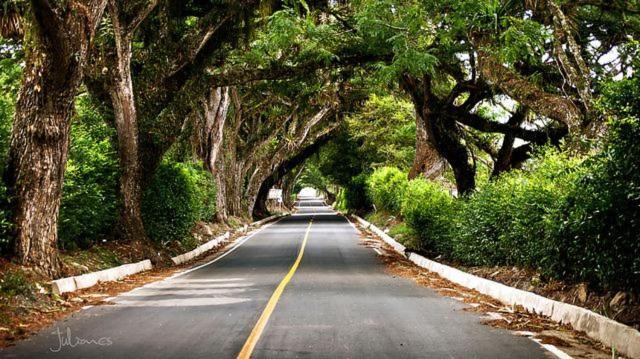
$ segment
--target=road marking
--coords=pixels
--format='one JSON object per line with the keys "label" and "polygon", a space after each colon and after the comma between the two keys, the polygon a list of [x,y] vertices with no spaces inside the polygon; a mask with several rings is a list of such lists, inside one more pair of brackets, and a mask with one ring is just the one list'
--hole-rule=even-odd
{"label": "road marking", "polygon": [[555,346],[550,344],[543,344],[541,340],[536,338],[531,337],[530,339],[542,346],[545,349],[560,359],[573,359],[573,357],[569,355]]}
{"label": "road marking", "polygon": [[280,283],[269,300],[265,308],[244,345],[237,357],[239,359],[248,359],[250,358],[255,347],[260,338],[262,333],[282,294],[287,285],[295,273],[302,259],[313,221],[313,219],[311,219],[308,226],[301,246],[297,258],[287,274]]}
{"label": "road marking", "polygon": [[212,264],[220,260],[234,251],[254,236],[271,226],[281,221],[285,216],[275,221],[262,226],[247,234],[246,236],[238,238],[227,244],[233,244],[233,246],[212,260],[201,265],[174,274],[168,277],[155,281],[147,283],[144,285],[123,293],[119,293],[118,295],[104,299],[105,302],[115,301],[119,296],[136,292],[163,282],[169,282],[174,279]]}
{"label": "road marking", "polygon": [[381,256],[382,254],[382,252],[376,248],[374,247],[373,249],[377,254]]}

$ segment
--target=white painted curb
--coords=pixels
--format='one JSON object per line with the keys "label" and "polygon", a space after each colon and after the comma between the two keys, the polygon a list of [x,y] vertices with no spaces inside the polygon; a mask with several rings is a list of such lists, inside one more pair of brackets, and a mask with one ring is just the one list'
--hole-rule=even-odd
{"label": "white painted curb", "polygon": [[279,214],[271,216],[255,222],[251,223],[250,226],[259,226],[279,218],[288,216],[291,214],[287,213],[283,213],[285,214]]}
{"label": "white painted curb", "polygon": [[93,286],[99,282],[114,281],[121,279],[127,276],[151,269],[153,267],[149,259],[135,263],[131,263],[108,269],[72,277],[64,278],[52,281],[52,291],[56,294],[61,294],[67,292],[71,292]]}
{"label": "white painted curb", "polygon": [[[127,276],[151,269],[152,267],[150,260],[145,260],[140,262],[128,264],[96,272],[55,280],[51,282],[52,288],[52,292],[58,295],[64,293],[71,292],[93,286],[99,282],[114,281],[121,279]],[[227,232],[223,235],[215,238],[191,251],[172,258],[173,263],[176,265],[186,262],[212,249],[216,246],[230,238],[230,232]],[[271,216],[251,224],[239,227],[234,231],[247,233],[249,226],[260,226],[266,223],[279,218],[289,216],[288,213]]]}
{"label": "white painted curb", "polygon": [[640,358],[640,332],[630,327],[581,307],[553,300],[533,293],[510,287],[500,283],[476,276],[426,258],[414,253],[409,253],[407,258],[404,247],[374,225],[359,217],[354,216],[362,226],[374,232],[401,254],[417,265],[438,274],[442,277],[462,286],[473,289],[481,293],[492,297],[508,305],[520,305],[529,311],[549,317],[556,322],[570,325],[576,330],[585,332],[587,336],[615,349],[615,351],[631,358]]}
{"label": "white painted curb", "polygon": [[394,239],[374,225],[356,215],[354,215],[358,222],[366,229],[370,230],[376,234],[399,253],[405,257],[406,247],[394,240]]}
{"label": "white painted curb", "polygon": [[196,248],[190,251],[180,255],[171,258],[174,264],[178,265],[193,259],[210,250],[222,243],[226,241],[230,238],[230,232],[227,231],[225,234],[215,238]]}

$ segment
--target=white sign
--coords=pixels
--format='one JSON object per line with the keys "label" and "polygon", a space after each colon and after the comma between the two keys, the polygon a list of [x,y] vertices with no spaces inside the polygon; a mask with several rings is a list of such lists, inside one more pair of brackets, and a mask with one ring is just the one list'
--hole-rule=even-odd
{"label": "white sign", "polygon": [[279,201],[283,200],[282,199],[282,189],[277,189],[273,188],[269,190],[268,199],[276,199]]}

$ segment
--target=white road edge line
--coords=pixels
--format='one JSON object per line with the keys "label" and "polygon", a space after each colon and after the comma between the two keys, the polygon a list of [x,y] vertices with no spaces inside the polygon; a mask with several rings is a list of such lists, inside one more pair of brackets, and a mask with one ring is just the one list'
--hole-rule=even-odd
{"label": "white road edge line", "polygon": [[[346,219],[350,225],[354,228],[356,232],[360,234],[361,232],[359,228],[345,215],[339,214],[340,215]],[[339,212],[334,212],[337,213]]]}
{"label": "white road edge line", "polygon": [[569,355],[555,346],[550,344],[543,344],[540,339],[538,339],[531,337],[530,339],[537,343],[545,349],[560,359],[573,359],[573,357]]}
{"label": "white road edge line", "polygon": [[373,248],[373,249],[378,255],[382,255],[382,252],[376,248]]}
{"label": "white road edge line", "polygon": [[281,218],[273,222],[267,224],[257,229],[252,233],[244,237],[235,240],[236,244],[230,249],[225,252],[221,255],[208,262],[193,268],[174,274],[173,275],[160,280],[151,282],[139,287],[133,289],[127,292],[120,293],[116,296],[110,297],[105,299],[104,301],[107,302],[115,300],[116,298],[125,294],[130,294],[154,284],[157,283],[170,280],[176,278],[194,271],[214,263],[223,258],[234,251],[239,247],[246,242],[251,238],[265,229],[277,223],[281,220],[287,217],[281,217]]}

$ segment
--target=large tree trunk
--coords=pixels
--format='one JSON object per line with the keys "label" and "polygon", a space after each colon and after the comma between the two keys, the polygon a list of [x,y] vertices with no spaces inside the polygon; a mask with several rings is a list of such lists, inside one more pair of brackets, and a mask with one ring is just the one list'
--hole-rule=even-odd
{"label": "large tree trunk", "polygon": [[294,188],[298,180],[303,172],[306,166],[302,165],[294,172],[289,174],[283,178],[282,184],[283,194],[282,193],[283,199],[283,205],[287,208],[291,209],[294,204],[292,200],[292,196]]}
{"label": "large tree trunk", "polygon": [[303,163],[308,158],[315,154],[320,148],[330,140],[336,127],[332,126],[321,134],[315,137],[307,144],[298,150],[292,155],[278,163],[273,168],[261,181],[251,208],[253,217],[260,218],[267,214],[266,203],[269,191],[275,183],[276,183],[292,170]]}
{"label": "large tree trunk", "polygon": [[146,243],[148,240],[142,219],[141,202],[142,195],[139,154],[138,124],[137,113],[131,70],[132,47],[134,33],[139,24],[144,20],[155,6],[156,2],[151,0],[144,8],[135,14],[129,14],[120,7],[122,1],[114,0],[108,0],[108,7],[113,29],[115,41],[115,57],[111,59],[113,63],[109,64],[112,69],[106,82],[114,113],[118,144],[118,150],[121,173],[120,178],[120,193],[122,201],[119,229],[123,238],[128,241]]}
{"label": "large tree trunk", "polygon": [[472,161],[472,157],[470,152],[462,141],[462,133],[452,113],[453,109],[449,109],[446,105],[431,93],[431,79],[427,76],[420,80],[406,74],[401,80],[401,87],[411,95],[414,106],[418,115],[417,119],[421,121],[426,132],[426,136],[437,153],[446,159],[453,171],[459,195],[465,195],[471,193],[475,188],[475,165]]}
{"label": "large tree trunk", "polygon": [[131,53],[131,42],[121,38],[116,30],[116,45],[118,54],[117,69],[109,89],[109,94],[111,98],[114,113],[118,144],[118,151],[121,171],[120,178],[120,194],[122,198],[122,203],[120,219],[120,229],[124,240],[146,242],[147,238],[142,219],[141,210],[141,197],[140,172],[138,146],[138,130],[136,110],[130,69]]}
{"label": "large tree trunk", "polygon": [[424,121],[420,117],[420,115],[416,115],[416,136],[415,155],[412,168],[410,170],[408,177],[409,179],[413,179],[421,175],[428,179],[434,179],[442,175],[445,168],[444,160],[441,157],[430,142]]}
{"label": "large tree trunk", "polygon": [[[202,102],[203,110],[203,122],[196,125],[195,133],[196,151],[203,163],[206,169],[213,175],[216,185],[216,220],[223,223],[227,221],[228,213],[226,202],[227,191],[225,178],[228,174],[228,169],[225,163],[226,157],[222,147],[225,140],[224,133],[228,110],[231,102],[230,100],[229,89],[225,87],[212,89]],[[227,138],[228,146],[234,142]]]}
{"label": "large tree trunk", "polygon": [[215,174],[216,168],[215,168],[223,141],[223,132],[230,103],[229,89],[225,87],[213,89],[204,104],[205,129],[204,130],[205,142],[204,140],[205,147],[203,153],[203,159],[210,172]]}
{"label": "large tree trunk", "polygon": [[431,113],[427,107],[423,112],[424,118],[433,118],[429,121],[425,121],[428,133],[433,139],[434,144],[439,153],[445,158],[452,168],[456,182],[457,190],[460,195],[467,195],[475,190],[475,178],[476,170],[475,165],[472,160],[472,155],[469,150],[461,140],[462,134],[455,120],[449,117],[444,113]]}
{"label": "large tree trunk", "polygon": [[53,5],[46,1],[32,0],[30,8],[33,12],[32,19],[25,43],[28,47],[22,84],[15,114],[5,179],[12,201],[11,206],[15,230],[15,254],[19,263],[33,267],[43,274],[54,277],[60,275],[60,266],[57,254],[57,226],[65,165],[67,160],[70,126],[76,92],[81,82],[89,45],[95,31],[96,25],[104,10],[106,0],[65,3]]}

